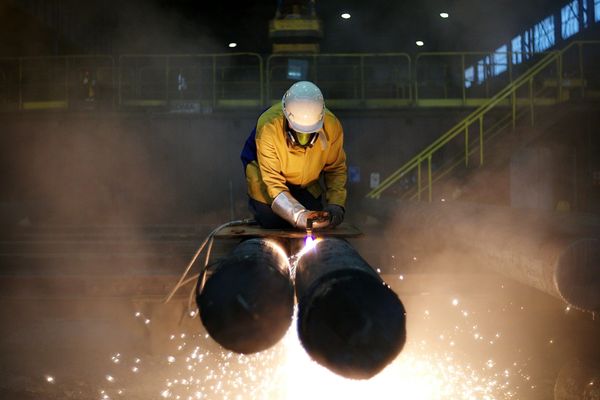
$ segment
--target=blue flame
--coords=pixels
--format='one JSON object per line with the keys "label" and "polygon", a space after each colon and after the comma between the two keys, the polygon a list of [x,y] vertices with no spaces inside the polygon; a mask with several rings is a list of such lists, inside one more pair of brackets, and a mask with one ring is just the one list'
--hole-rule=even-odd
{"label": "blue flame", "polygon": [[309,235],[308,234],[305,238],[305,246],[306,248],[310,248],[314,247],[314,241],[315,241],[313,236]]}

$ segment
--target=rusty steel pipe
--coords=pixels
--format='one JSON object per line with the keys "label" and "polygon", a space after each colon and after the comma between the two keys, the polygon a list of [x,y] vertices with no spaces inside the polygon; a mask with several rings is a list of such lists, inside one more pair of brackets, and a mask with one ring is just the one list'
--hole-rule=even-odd
{"label": "rusty steel pipe", "polygon": [[289,273],[289,264],[286,254],[275,243],[265,239],[250,239],[241,243],[226,257],[220,260],[206,281],[196,298],[201,320],[210,336],[224,348],[238,353],[249,354],[265,350],[273,346],[284,336],[292,321],[294,301],[293,285]]}
{"label": "rusty steel pipe", "polygon": [[347,242],[339,239],[329,238],[317,243],[316,248],[302,256],[299,260],[296,272],[296,294],[298,301],[298,334],[304,348],[314,360],[338,374],[352,379],[367,379],[375,375],[396,358],[402,349],[406,340],[406,319],[405,310],[399,298],[372,268],[359,255]]}
{"label": "rusty steel pipe", "polygon": [[570,218],[544,212],[468,203],[454,203],[430,204],[380,200],[369,203],[368,208],[389,222],[385,230],[387,238],[393,240],[394,244],[438,254],[458,254],[475,263],[559,298],[579,309],[589,311],[600,311],[600,229],[596,226],[581,223],[581,218]]}

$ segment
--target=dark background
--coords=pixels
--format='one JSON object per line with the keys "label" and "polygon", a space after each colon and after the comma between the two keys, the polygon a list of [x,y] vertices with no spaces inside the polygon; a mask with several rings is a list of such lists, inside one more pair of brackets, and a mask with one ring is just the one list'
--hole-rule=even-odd
{"label": "dark background", "polygon": [[[275,0],[251,1],[133,0],[91,0],[84,3],[73,0],[1,0],[0,5],[0,53],[7,56],[76,53],[112,54],[117,53],[195,53],[231,51],[226,45],[231,42],[239,43],[235,51],[269,53],[268,21],[274,17],[277,4]],[[322,19],[325,33],[322,45],[322,52],[411,52],[416,50],[415,40],[424,40],[425,46],[419,51],[491,51],[542,18],[558,10],[564,2],[556,0],[531,0],[527,1],[503,0],[490,2],[473,0],[454,1],[424,0],[397,1],[375,0],[370,1],[350,0],[346,1],[316,1],[317,14]],[[353,17],[347,21],[340,18],[342,12],[349,12]],[[450,18],[440,19],[439,12],[449,12]],[[44,47],[40,41],[41,36],[48,46]]]}

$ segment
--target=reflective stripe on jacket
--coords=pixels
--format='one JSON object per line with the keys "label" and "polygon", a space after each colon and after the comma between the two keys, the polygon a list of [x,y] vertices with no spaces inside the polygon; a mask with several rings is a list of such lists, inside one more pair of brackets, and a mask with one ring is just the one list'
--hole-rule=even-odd
{"label": "reflective stripe on jacket", "polygon": [[347,173],[346,166],[346,157],[343,147],[343,129],[338,119],[327,109],[325,113],[324,125],[315,144],[309,148],[289,145],[284,129],[284,117],[281,104],[279,102],[267,110],[260,116],[257,123],[255,136],[256,154],[255,161],[249,154],[253,152],[252,136],[247,142],[242,155],[245,168],[249,196],[258,201],[268,204],[280,193],[288,190],[287,184],[304,187],[317,198],[323,191],[319,182],[319,177],[323,172],[325,187],[325,196],[328,203],[345,206]]}

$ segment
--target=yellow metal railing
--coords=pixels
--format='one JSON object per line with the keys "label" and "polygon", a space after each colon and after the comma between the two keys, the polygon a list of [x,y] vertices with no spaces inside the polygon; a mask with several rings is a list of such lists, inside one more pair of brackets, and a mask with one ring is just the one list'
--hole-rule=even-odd
{"label": "yellow metal railing", "polygon": [[319,54],[271,54],[266,61],[266,99],[268,103],[280,100],[282,95],[290,85],[291,73],[295,79],[306,79],[317,83],[322,90],[327,100],[327,104],[332,108],[361,107],[392,107],[405,106],[411,104],[413,99],[412,90],[412,82],[411,59],[407,53],[356,53],[344,54],[340,53],[332,54],[321,53]]}
{"label": "yellow metal railing", "polygon": [[[96,93],[103,90],[105,95],[114,89],[115,84],[114,73],[115,67],[113,58],[109,56],[89,55],[73,55],[71,56],[60,56],[9,58],[0,59],[0,109],[15,110],[46,109],[66,109],[71,105],[76,108],[80,105],[84,105],[96,100]],[[104,97],[110,100],[106,107],[112,107],[112,93]]]}
{"label": "yellow metal railing", "polygon": [[[441,168],[433,173],[432,174],[432,184],[440,181],[465,162],[464,155],[459,154],[454,157]],[[488,141],[500,135],[503,130],[511,126],[511,119],[512,113],[507,113],[485,131],[485,141]],[[428,190],[420,185],[418,187],[414,187],[404,192],[400,197],[403,200],[411,200],[420,199],[423,191]],[[478,152],[480,152],[481,148],[471,146],[469,152],[468,157],[476,156]],[[520,117],[525,114],[525,110],[521,110],[516,117]],[[478,139],[474,142],[478,143]]]}
{"label": "yellow metal railing", "polygon": [[228,53],[224,54],[174,55],[123,55],[119,57],[118,90],[118,104],[123,107],[138,106],[163,106],[181,103],[195,104],[202,107],[252,106],[261,107],[264,102],[263,62],[261,55],[254,53]]}
{"label": "yellow metal railing", "polygon": [[[416,54],[414,65],[415,74],[414,81],[414,101],[417,106],[424,107],[478,106],[483,104],[494,94],[507,85],[512,83],[514,78],[524,72],[522,61],[548,54],[548,52],[534,54],[530,53],[505,51],[507,52],[424,52]],[[471,69],[471,77],[467,77],[467,71]],[[520,62],[514,62],[517,57]]]}
{"label": "yellow metal railing", "polygon": [[[548,67],[555,68],[556,90],[555,96],[551,96],[555,102],[564,101],[565,83],[573,81],[577,76],[581,84],[576,87],[581,91],[581,97],[585,96],[586,85],[584,72],[583,47],[590,45],[596,46],[600,45],[600,41],[576,41],[559,51],[551,52],[545,55],[532,67],[455,125],[447,131],[436,140],[381,182],[380,185],[366,195],[371,198],[379,198],[383,192],[411,172],[416,173],[417,193],[416,197],[420,200],[422,191],[427,191],[427,201],[432,201],[433,178],[432,163],[433,156],[455,138],[464,135],[464,155],[461,159],[467,167],[469,163],[469,155],[473,153],[469,139],[470,127],[474,124],[478,124],[478,137],[476,141],[478,145],[479,165],[484,163],[484,117],[497,106],[506,106],[511,107],[509,127],[515,128],[517,119],[517,104],[526,105],[529,112],[531,125],[535,125],[535,104],[547,104],[548,97],[536,98],[534,88],[535,78],[540,76]],[[573,48],[577,50],[576,72],[574,76],[565,77],[566,56]],[[423,189],[422,166],[426,162],[426,185]],[[522,89],[526,89],[528,95],[525,101],[517,96]],[[543,86],[545,82],[537,82]]]}
{"label": "yellow metal railing", "polygon": [[[506,85],[513,82],[533,59],[546,54],[520,54],[518,65],[512,61],[514,53],[474,52],[442,53],[418,53],[414,58],[405,53],[355,54],[274,54],[266,57],[253,53],[231,53],[188,55],[121,55],[117,61],[111,56],[71,56],[24,58],[0,58],[0,110],[12,111],[34,109],[100,109],[124,109],[163,106],[173,107],[191,105],[210,108],[247,107],[259,109],[278,100],[293,81],[301,78],[313,80],[323,89],[329,106],[334,109],[352,108],[449,107],[480,107]],[[575,73],[563,77],[563,71],[573,71],[562,60],[548,76],[536,75],[537,83],[558,90],[558,96],[535,99],[536,105],[551,104],[566,94],[573,94],[574,87],[580,91],[579,95],[600,97],[600,80],[589,78],[600,68],[583,70],[582,42],[578,42],[574,56]],[[528,102],[526,94],[517,96],[517,105]],[[477,69],[476,77],[468,78],[466,73],[469,68]],[[501,100],[510,106],[510,98]],[[85,81],[86,70],[91,80]]]}

